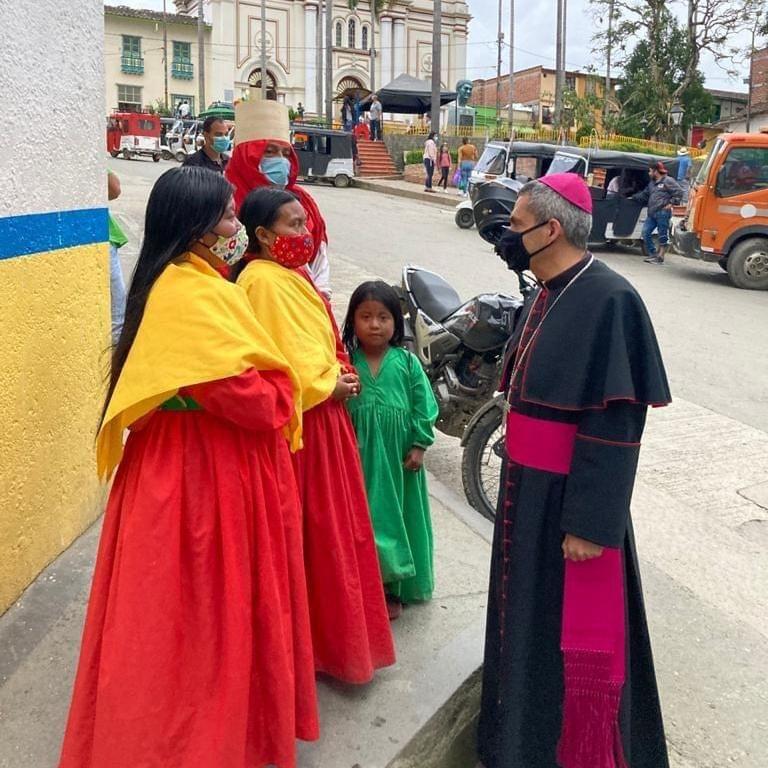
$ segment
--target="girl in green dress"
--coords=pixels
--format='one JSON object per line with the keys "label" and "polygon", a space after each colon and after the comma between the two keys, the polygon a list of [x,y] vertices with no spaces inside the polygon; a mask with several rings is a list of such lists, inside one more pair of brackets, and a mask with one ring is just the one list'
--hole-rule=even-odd
{"label": "girl in green dress", "polygon": [[360,285],[352,295],[342,335],[361,380],[361,394],[347,403],[357,435],[390,618],[395,619],[400,615],[403,603],[431,600],[434,584],[433,559],[433,538],[426,476],[423,464],[425,451],[434,441],[434,425],[438,416],[438,406],[427,378],[417,358],[401,346],[404,338],[404,322],[399,300],[394,290],[384,282],[372,281]]}

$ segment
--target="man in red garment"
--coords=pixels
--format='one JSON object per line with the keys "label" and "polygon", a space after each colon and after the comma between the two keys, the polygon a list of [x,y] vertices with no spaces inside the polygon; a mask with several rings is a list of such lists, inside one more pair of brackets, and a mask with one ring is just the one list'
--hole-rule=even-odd
{"label": "man in red garment", "polygon": [[274,101],[253,100],[242,102],[236,106],[236,144],[225,173],[226,177],[235,187],[235,203],[238,211],[248,193],[258,187],[273,186],[286,189],[298,198],[307,213],[307,227],[314,240],[315,254],[308,268],[314,284],[326,298],[330,298],[330,270],[327,252],[327,234],[325,222],[316,203],[310,194],[297,184],[299,165],[298,158],[290,143],[290,130],[288,108]]}

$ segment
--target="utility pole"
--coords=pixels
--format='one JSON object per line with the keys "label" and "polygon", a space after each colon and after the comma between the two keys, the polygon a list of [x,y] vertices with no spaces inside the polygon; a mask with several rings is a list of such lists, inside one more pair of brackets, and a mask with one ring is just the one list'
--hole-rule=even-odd
{"label": "utility pole", "polygon": [[433,12],[433,30],[431,94],[431,130],[437,132],[440,128],[441,84],[442,7],[441,9],[441,0],[433,0],[434,9]]}
{"label": "utility pole", "polygon": [[323,0],[318,0],[317,8],[316,31],[316,81],[315,85],[316,89],[316,108],[318,116],[322,117],[323,111],[323,98],[324,66],[323,43],[324,36],[323,17]]}
{"label": "utility pole", "polygon": [[266,0],[261,0],[261,14],[260,23],[261,45],[260,67],[261,73],[261,98],[263,102],[267,99],[267,50],[266,27]]}
{"label": "utility pole", "polygon": [[375,39],[376,19],[376,0],[370,0],[371,8],[370,7],[371,17],[371,26],[369,48],[370,46],[370,89],[373,94],[376,90],[376,81],[375,77],[376,59]]}
{"label": "utility pole", "polygon": [[163,55],[164,77],[164,106],[167,111],[169,108],[169,97],[168,74],[168,49],[167,26],[167,7],[166,9],[167,0],[163,0]]}
{"label": "utility pole", "polygon": [[326,48],[325,53],[325,117],[328,123],[329,128],[333,128],[333,93],[332,89],[333,77],[333,0],[325,0],[326,12],[325,39]]}
{"label": "utility pole", "polygon": [[747,97],[746,121],[745,126],[745,132],[749,134],[751,127],[752,95],[754,83],[753,72],[753,68],[755,49],[755,39],[757,27],[760,22],[759,14],[752,29],[750,52],[750,63],[749,76],[747,81],[749,85]]}
{"label": "utility pole", "polygon": [[514,48],[515,26],[515,0],[510,0],[510,20],[509,43],[509,116],[508,116],[510,132],[510,141],[513,137],[514,107]]}
{"label": "utility pole", "polygon": [[603,128],[604,132],[606,129],[606,124],[609,112],[609,99],[611,95],[611,73],[612,55],[614,10],[615,0],[610,0],[608,10],[608,25],[607,40],[606,63],[606,73],[604,89]]}
{"label": "utility pole", "polygon": [[198,44],[198,57],[199,97],[198,114],[206,109],[205,90],[205,71],[204,30],[204,0],[198,0],[198,17],[197,22]]}
{"label": "utility pole", "polygon": [[554,118],[555,126],[559,129],[562,124],[563,98],[564,82],[565,78],[563,49],[564,47],[564,38],[563,34],[564,28],[565,4],[565,0],[557,0],[556,53],[555,111]]}
{"label": "utility pole", "polygon": [[497,41],[497,63],[496,86],[496,128],[499,129],[501,114],[501,79],[502,57],[502,48],[504,36],[502,29],[502,18],[503,0],[498,0],[498,18]]}

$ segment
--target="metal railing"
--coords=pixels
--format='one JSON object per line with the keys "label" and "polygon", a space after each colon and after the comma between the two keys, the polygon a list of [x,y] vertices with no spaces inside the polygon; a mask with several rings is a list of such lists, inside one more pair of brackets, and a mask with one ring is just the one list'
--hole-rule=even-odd
{"label": "metal railing", "polygon": [[143,74],[144,70],[144,57],[130,56],[123,55],[121,58],[121,70],[123,73],[134,74]]}
{"label": "metal railing", "polygon": [[173,78],[180,79],[186,79],[188,80],[193,79],[194,71],[194,66],[192,62],[188,60],[174,60],[172,63],[171,73]]}
{"label": "metal railing", "polygon": [[[676,156],[679,145],[627,136],[613,133],[599,133],[595,132],[590,136],[582,137],[579,141],[579,146],[606,149],[613,149],[621,151],[630,151],[668,156]],[[708,151],[688,146],[688,153],[694,159],[705,156]]]}

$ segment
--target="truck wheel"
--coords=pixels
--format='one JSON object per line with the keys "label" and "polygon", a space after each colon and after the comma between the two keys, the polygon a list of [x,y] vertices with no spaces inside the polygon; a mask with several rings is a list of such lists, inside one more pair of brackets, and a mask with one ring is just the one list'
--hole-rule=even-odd
{"label": "truck wheel", "polygon": [[464,208],[457,211],[455,215],[455,222],[458,227],[462,229],[471,229],[474,225],[474,212],[470,209]]}
{"label": "truck wheel", "polygon": [[162,159],[169,161],[169,160],[173,160],[174,158],[173,154],[168,150],[166,149],[162,149],[161,154]]}
{"label": "truck wheel", "polygon": [[351,181],[350,177],[345,174],[337,174],[334,178],[333,182],[335,187],[340,188],[346,188],[350,186]]}
{"label": "truck wheel", "polygon": [[746,239],[738,243],[732,250],[727,259],[727,272],[734,285],[742,289],[763,290],[768,290],[768,239],[761,237],[755,237]]}
{"label": "truck wheel", "polygon": [[119,151],[113,149],[113,150],[110,151],[110,154],[112,158],[117,158],[119,154]]}
{"label": "truck wheel", "polygon": [[183,163],[187,155],[182,151],[180,150],[175,153],[175,158],[179,163]]}
{"label": "truck wheel", "polygon": [[161,155],[158,153],[154,154],[153,154],[152,158],[153,162],[159,162],[161,158]]}
{"label": "truck wheel", "polygon": [[486,518],[493,521],[495,516],[502,461],[502,425],[503,409],[495,406],[482,416],[475,424],[466,442],[462,458],[462,478],[465,494],[470,505]]}
{"label": "truck wheel", "polygon": [[129,149],[125,148],[124,150],[123,148],[123,155],[124,159],[128,160],[132,160],[133,154]]}

